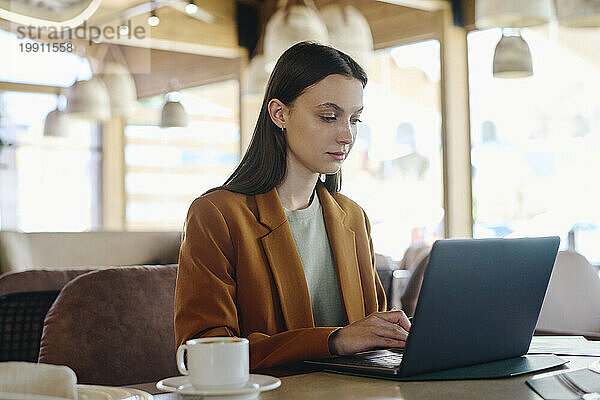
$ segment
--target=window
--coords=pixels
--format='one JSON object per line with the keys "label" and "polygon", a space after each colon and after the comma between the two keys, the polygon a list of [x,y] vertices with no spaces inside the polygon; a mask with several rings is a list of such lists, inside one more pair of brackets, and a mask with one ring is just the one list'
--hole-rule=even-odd
{"label": "window", "polygon": [[3,92],[0,96],[0,138],[11,146],[0,146],[0,229],[7,230],[36,231],[83,231],[99,228],[99,180],[101,163],[100,133],[97,125],[87,122],[71,122],[75,125],[71,135],[67,137],[46,137],[42,135],[45,116],[56,107],[57,96],[37,93]]}
{"label": "window", "polygon": [[[0,229],[30,231],[80,231],[100,228],[100,202],[99,184],[101,160],[100,130],[97,124],[72,120],[72,133],[65,137],[43,137],[43,127],[45,116],[57,106],[57,96],[52,94],[3,91],[0,86],[0,139],[4,145],[0,147]],[[64,87],[71,85],[77,79],[88,79],[91,75],[89,64],[78,56],[68,53],[20,52],[19,44],[32,41],[18,38],[13,34],[0,31],[0,50],[3,56],[0,66],[0,81]]]}
{"label": "window", "polygon": [[596,100],[600,89],[600,70],[595,51],[591,44],[600,38],[598,32],[587,30],[572,30],[556,28],[548,34],[541,30],[524,30],[523,36],[529,44],[532,53],[534,76],[522,79],[494,79],[491,72],[494,48],[501,35],[499,30],[473,32],[468,35],[473,179],[473,196],[475,215],[474,236],[479,237],[561,235],[562,248],[572,247],[593,262],[600,265],[600,209],[596,203],[600,195],[596,175],[600,168],[600,103]]}
{"label": "window", "polygon": [[181,230],[188,209],[192,201],[210,188],[221,185],[233,171],[240,159],[240,145],[237,80],[183,90],[179,94],[190,120],[187,128],[160,128],[154,118],[159,115],[164,99],[159,96],[139,102],[138,112],[125,130],[126,144],[125,150],[126,176],[125,182],[127,198],[126,215],[127,229],[138,230]]}
{"label": "window", "polygon": [[435,238],[443,236],[443,200],[441,136],[440,89],[440,50],[438,41],[427,41],[418,43],[377,51],[368,70],[369,82],[365,89],[363,123],[359,124],[356,144],[342,168],[343,176],[342,193],[346,194],[364,208],[371,221],[373,242],[375,251],[399,260],[409,246],[418,246]]}

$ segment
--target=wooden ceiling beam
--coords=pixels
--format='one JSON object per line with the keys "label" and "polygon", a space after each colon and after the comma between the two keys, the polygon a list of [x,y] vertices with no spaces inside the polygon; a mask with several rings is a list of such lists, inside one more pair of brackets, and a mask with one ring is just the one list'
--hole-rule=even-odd
{"label": "wooden ceiling beam", "polygon": [[239,79],[244,58],[240,57],[235,59],[205,56],[152,49],[144,49],[123,46],[122,51],[135,80],[138,98],[145,98],[163,94],[170,91],[183,89],[231,79]]}
{"label": "wooden ceiling beam", "polygon": [[393,4],[402,6],[412,8],[418,9],[426,11],[435,11],[448,9],[450,7],[450,3],[446,0],[379,0],[377,1]]}

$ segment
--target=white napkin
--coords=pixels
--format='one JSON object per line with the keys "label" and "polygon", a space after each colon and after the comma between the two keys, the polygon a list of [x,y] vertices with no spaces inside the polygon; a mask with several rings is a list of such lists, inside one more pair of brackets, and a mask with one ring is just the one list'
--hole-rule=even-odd
{"label": "white napkin", "polygon": [[9,393],[13,393],[35,395],[53,397],[72,400],[77,400],[77,377],[73,370],[66,366],[62,366],[24,362],[0,362],[0,398]]}

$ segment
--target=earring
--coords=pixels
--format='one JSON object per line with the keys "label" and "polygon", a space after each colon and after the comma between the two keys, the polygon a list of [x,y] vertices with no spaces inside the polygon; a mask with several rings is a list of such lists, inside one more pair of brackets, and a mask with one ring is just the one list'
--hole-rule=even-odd
{"label": "earring", "polygon": [[282,134],[284,134],[285,136],[286,132],[286,128],[282,126],[281,128]]}

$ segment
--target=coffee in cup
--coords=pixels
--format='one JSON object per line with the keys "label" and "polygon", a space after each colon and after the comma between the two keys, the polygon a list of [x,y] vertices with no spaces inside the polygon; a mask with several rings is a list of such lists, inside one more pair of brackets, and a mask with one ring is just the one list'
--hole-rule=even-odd
{"label": "coffee in cup", "polygon": [[[249,378],[249,347],[247,339],[234,337],[206,337],[208,338],[192,339],[178,347],[177,354],[177,365],[181,374],[189,376],[190,383],[197,389],[230,388],[237,388],[245,386]],[[187,364],[184,360],[184,353],[187,353]]]}

